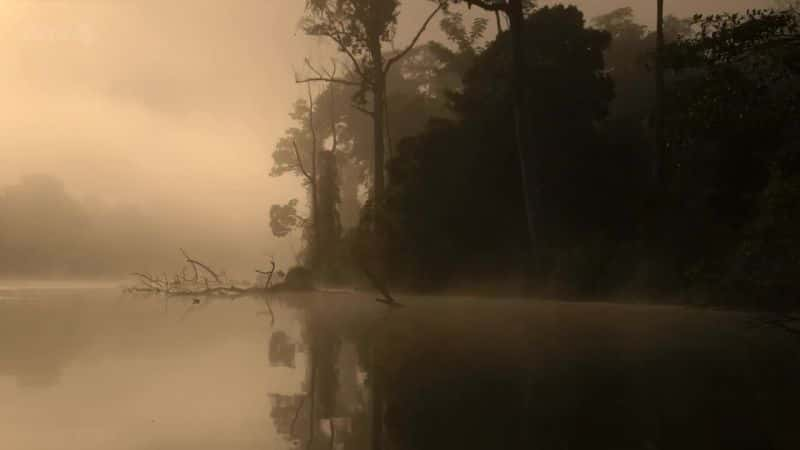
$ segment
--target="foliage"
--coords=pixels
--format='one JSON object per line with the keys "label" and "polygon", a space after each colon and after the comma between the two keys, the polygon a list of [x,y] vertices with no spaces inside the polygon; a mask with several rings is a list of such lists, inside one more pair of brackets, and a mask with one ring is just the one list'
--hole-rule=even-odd
{"label": "foliage", "polygon": [[366,103],[366,95],[374,86],[376,73],[384,70],[381,50],[374,48],[375,42],[392,42],[395,36],[400,4],[399,0],[307,0],[307,13],[301,26],[308,35],[330,38],[337,46],[339,51],[346,55],[359,88],[355,93],[354,98],[360,104]]}
{"label": "foliage", "polygon": [[459,12],[449,12],[440,20],[440,26],[442,30],[447,36],[450,41],[456,44],[459,52],[466,52],[473,51],[476,47],[479,40],[483,37],[488,25],[488,19],[482,17],[478,17],[474,19],[469,31],[464,24],[463,14]]}
{"label": "foliage", "polygon": [[[792,188],[797,176],[796,151],[796,131],[800,93],[798,55],[798,23],[796,15],[783,11],[753,10],[744,15],[726,14],[694,17],[698,35],[674,43],[668,54],[677,78],[672,86],[668,114],[674,195],[693,208],[693,215],[700,218],[695,234],[710,239],[694,243],[694,267],[691,281],[706,280],[721,284],[739,297],[768,298],[770,303],[781,302],[787,287],[787,273],[798,270],[797,262],[778,251],[793,248],[800,238],[790,231],[786,222],[774,218],[793,214],[796,191]],[[774,237],[780,236],[780,246],[776,248]]]}
{"label": "foliage", "polygon": [[276,204],[271,206],[270,211],[270,226],[273,234],[277,237],[282,237],[287,235],[296,227],[304,224],[306,220],[298,215],[296,207],[298,203],[298,199],[292,199],[283,205]]}
{"label": "foliage", "polygon": [[[669,171],[667,192],[652,190],[654,75],[651,70],[656,35],[633,19],[633,9],[621,8],[594,19],[588,28],[578,8],[560,6],[529,9],[523,26],[524,90],[512,89],[512,38],[508,30],[485,42],[486,20],[465,24],[463,15],[448,7],[440,24],[450,43],[433,42],[410,51],[387,74],[387,131],[389,184],[385,203],[364,202],[359,228],[344,233],[343,241],[357,254],[370,254],[373,243],[368,238],[375,223],[388,232],[389,275],[394,282],[421,289],[476,284],[479,279],[507,287],[527,275],[527,235],[519,162],[514,153],[513,101],[520,91],[531,109],[523,125],[532,137],[535,173],[543,204],[538,207],[537,224],[543,243],[539,256],[546,276],[537,287],[571,295],[600,295],[620,289],[668,295],[702,292],[720,301],[749,301],[763,307],[791,304],[798,289],[800,237],[796,228],[800,190],[799,151],[798,15],[792,9],[665,19],[667,101],[665,107]],[[337,118],[342,152],[350,163],[366,164],[373,150],[369,118],[350,106]],[[505,11],[507,1],[452,2]],[[343,85],[337,95],[356,95],[361,86]]]}
{"label": "foliage", "polygon": [[[520,265],[525,242],[524,213],[520,194],[518,160],[513,157],[513,133],[510,120],[512,100],[510,88],[510,34],[504,33],[478,56],[471,70],[465,75],[463,93],[451,95],[458,121],[440,120],[432,122],[424,133],[402,142],[397,156],[390,165],[391,185],[386,216],[398,238],[393,240],[398,271],[406,271],[405,277],[419,280],[422,285],[437,286],[457,273],[498,275]],[[562,239],[568,231],[586,229],[588,209],[607,193],[602,188],[611,187],[605,175],[596,171],[601,153],[596,147],[602,145],[593,123],[604,116],[611,94],[611,84],[603,72],[603,52],[609,43],[607,33],[585,28],[582,15],[575,7],[559,7],[539,9],[526,20],[525,37],[529,71],[527,78],[535,93],[531,123],[537,146],[544,155],[538,163],[557,176],[545,176],[542,184],[553,210],[542,219],[554,240]],[[587,183],[574,183],[583,178]]]}
{"label": "foliage", "polygon": [[[394,144],[404,138],[421,132],[432,117],[452,115],[446,107],[448,100],[446,92],[460,88],[460,77],[476,54],[475,48],[456,53],[440,43],[432,42],[412,49],[387,72],[387,108],[386,129],[390,155],[394,150]],[[346,229],[356,227],[361,206],[358,193],[369,181],[368,166],[374,150],[372,118],[363,112],[360,104],[343,100],[359,96],[360,86],[338,83],[327,83],[313,100],[315,133],[319,142],[326,143],[333,140],[333,130],[336,129],[337,147],[331,150],[335,154],[338,191],[332,195],[339,211],[338,227]],[[310,111],[308,100],[297,100],[289,116],[297,123],[287,130],[272,152],[273,164],[270,176],[290,174],[301,177],[302,171],[297,159],[295,143],[301,159],[308,168],[311,159],[312,133],[308,119]],[[305,222],[297,219],[296,210],[290,210],[288,205],[273,205],[278,219],[272,233],[277,236],[285,236],[289,232],[285,227],[303,227]],[[448,15],[447,22],[452,29],[466,30],[461,14]],[[470,45],[475,45],[482,36],[482,30],[474,24],[469,31]],[[329,195],[327,187],[320,182],[320,197]],[[302,177],[301,181],[308,190],[308,180]],[[349,79],[358,80],[357,74],[351,74]],[[304,236],[308,238],[309,232],[304,229]],[[386,57],[391,57],[397,53],[388,53]]]}

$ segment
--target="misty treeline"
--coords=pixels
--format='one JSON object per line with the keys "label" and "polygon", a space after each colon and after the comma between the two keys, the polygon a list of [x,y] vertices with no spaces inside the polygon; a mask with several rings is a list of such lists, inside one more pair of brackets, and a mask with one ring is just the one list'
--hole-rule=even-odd
{"label": "misty treeline", "polygon": [[[656,32],[636,22],[632,8],[621,8],[589,20],[574,6],[524,7],[517,44],[509,29],[511,13],[466,20],[457,2],[430,4],[446,40],[399,48],[393,44],[399,1],[357,0],[335,2],[317,1],[308,9],[302,25],[307,33],[332,38],[342,59],[324,67],[306,63],[310,96],[297,102],[290,116],[296,121],[274,148],[272,176],[308,173],[303,177],[310,206],[316,194],[318,230],[314,225],[314,207],[303,217],[297,198],[270,209],[272,233],[282,237],[299,227],[306,245],[301,259],[325,282],[351,281],[377,245],[382,273],[393,285],[416,289],[524,287],[534,292],[584,296],[625,292],[772,306],[792,302],[800,288],[800,177],[798,173],[800,68],[797,7],[790,2],[776,9],[686,18],[663,17],[662,130],[657,134]],[[358,7],[368,3],[387,7],[376,29]],[[514,48],[522,52],[523,83],[515,83]],[[376,31],[384,45],[379,55],[365,44]],[[376,186],[376,168],[384,167],[385,181]],[[493,2],[469,2],[492,11]],[[374,164],[385,155],[386,165]],[[520,118],[520,134],[513,126]]]}
{"label": "misty treeline", "polygon": [[152,248],[152,236],[160,236],[145,215],[139,210],[129,207],[106,207],[79,200],[69,193],[60,179],[49,175],[30,175],[22,178],[17,184],[4,187],[0,192],[0,257],[0,276],[35,276],[60,275],[77,276],[115,273],[122,269],[122,264],[127,260],[141,261],[147,258],[144,248]]}
{"label": "misty treeline", "polygon": [[199,250],[205,255],[216,260],[230,258],[226,242],[210,242],[189,216],[184,218],[180,211],[154,211],[124,203],[110,204],[97,197],[81,198],[71,193],[60,179],[52,175],[41,174],[22,177],[18,183],[0,187],[0,277],[20,278],[64,277],[93,278],[106,276],[115,277],[132,269],[154,271],[160,275],[164,268],[181,262],[178,244]]}

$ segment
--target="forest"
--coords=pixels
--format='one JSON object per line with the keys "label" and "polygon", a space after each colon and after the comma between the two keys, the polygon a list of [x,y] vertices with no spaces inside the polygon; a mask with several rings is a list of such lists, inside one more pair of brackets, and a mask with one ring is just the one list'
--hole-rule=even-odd
{"label": "forest", "polygon": [[[431,1],[430,13],[407,48],[394,44],[401,2],[369,2],[310,0],[300,26],[306,34],[322,37],[336,47],[338,57],[325,65],[307,60],[296,80],[308,90],[289,113],[295,123],[275,145],[270,176],[297,175],[307,196],[273,205],[269,212],[271,232],[278,237],[300,232],[304,245],[299,259],[322,285],[356,284],[366,273],[399,290],[434,292],[457,291],[518,293],[572,299],[643,297],[667,301],[772,309],[796,306],[800,277],[800,159],[798,7],[783,1],[773,9],[686,17],[660,16],[654,30],[637,22],[632,8],[617,9],[597,17],[585,17],[576,6],[535,6],[531,1]],[[426,42],[425,33],[437,24],[447,40]],[[486,15],[467,20],[465,6],[485,10]]]}

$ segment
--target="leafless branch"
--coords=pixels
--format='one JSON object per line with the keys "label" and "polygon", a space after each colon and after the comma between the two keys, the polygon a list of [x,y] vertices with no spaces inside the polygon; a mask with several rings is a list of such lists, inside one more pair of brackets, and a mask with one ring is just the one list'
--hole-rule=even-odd
{"label": "leafless branch", "polygon": [[310,183],[313,180],[311,176],[306,170],[302,162],[302,158],[301,158],[299,150],[295,140],[292,140],[293,148],[294,148],[299,167],[302,173],[309,181]]}
{"label": "leafless branch", "polygon": [[376,301],[395,307],[404,306],[395,300],[384,283],[361,261],[356,258],[358,265],[370,281],[371,284],[385,297],[376,299]]}
{"label": "leafless branch", "polygon": [[270,287],[271,281],[274,273],[276,269],[276,266],[274,260],[271,260],[271,270],[269,271],[263,271],[256,269],[255,271],[260,274],[268,276],[268,278],[266,282],[264,287],[265,289]]}
{"label": "leafless branch", "polygon": [[430,22],[440,10],[444,8],[444,3],[439,3],[437,7],[431,13],[426,19],[408,46],[398,54],[393,57],[388,59],[385,65],[384,72],[388,72],[392,65],[404,57],[409,52],[412,50]]}
{"label": "leafless branch", "polygon": [[187,254],[183,248],[179,249],[186,259],[186,262],[190,263],[195,269],[195,274],[198,274],[195,266],[199,266],[201,268],[209,274],[213,276],[215,281],[218,283],[220,282],[220,279],[216,272],[203,263],[197,260],[190,258]]}
{"label": "leafless branch", "polygon": [[295,82],[298,84],[308,83],[315,82],[325,82],[343,84],[353,86],[361,86],[362,84],[358,82],[339,78],[325,77],[311,77],[309,78],[300,79],[296,78]]}
{"label": "leafless branch", "polygon": [[161,285],[161,281],[146,273],[135,272],[130,275],[133,275],[139,277],[142,283],[146,285],[146,287],[154,290],[159,291],[163,289],[163,286]]}
{"label": "leafless branch", "polygon": [[[237,286],[231,283],[222,284],[225,278],[223,273],[219,274],[202,262],[190,257],[182,247],[180,250],[186,261],[192,266],[194,273],[194,279],[189,279],[186,275],[186,266],[182,267],[181,272],[173,275],[171,279],[165,272],[160,276],[154,276],[145,272],[135,272],[130,274],[136,277],[139,284],[125,288],[124,292],[134,293],[135,292],[163,294],[169,296],[186,296],[221,295],[234,297],[262,293],[266,290],[271,282],[271,275],[267,281],[267,287],[251,286]],[[214,286],[210,284],[207,276],[200,277],[200,270],[212,277],[215,282]],[[275,266],[273,261],[272,274],[275,270]]]}
{"label": "leafless branch", "polygon": [[[331,89],[330,94],[330,104],[331,124],[332,142],[331,151],[335,153],[337,146],[337,125],[335,103],[335,91]],[[335,65],[334,67],[334,74],[335,72]]]}
{"label": "leafless branch", "polygon": [[[305,58],[304,61],[306,66],[318,77],[323,78],[328,74],[324,75],[321,73],[313,66],[308,58]],[[332,77],[328,76],[326,77],[330,78]]]}
{"label": "leafless branch", "polygon": [[353,70],[359,77],[363,83],[369,83],[369,78],[356,57],[348,47],[345,42],[344,36],[348,34],[343,25],[336,23],[340,27],[326,34],[327,37],[336,43],[339,49],[349,58],[353,65]]}
{"label": "leafless branch", "polygon": [[352,107],[357,110],[369,116],[374,116],[374,111],[371,111],[365,108],[355,104],[353,104]]}
{"label": "leafless branch", "polygon": [[473,5],[478,7],[487,11],[496,11],[507,12],[509,8],[507,2],[495,3],[490,3],[484,0],[465,0],[469,8]]}

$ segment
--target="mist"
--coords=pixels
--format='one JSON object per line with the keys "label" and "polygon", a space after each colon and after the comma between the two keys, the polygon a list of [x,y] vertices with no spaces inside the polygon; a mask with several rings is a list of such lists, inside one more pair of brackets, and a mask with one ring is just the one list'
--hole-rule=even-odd
{"label": "mist", "polygon": [[[220,2],[44,2],[10,1],[0,16],[3,32],[0,54],[6,62],[0,75],[2,139],[0,143],[0,185],[12,186],[30,174],[47,174],[62,180],[68,195],[85,206],[87,216],[103,215],[94,206],[105,205],[112,209],[142,211],[151,230],[135,243],[162,257],[164,247],[194,246],[201,254],[214,248],[222,266],[247,268],[263,263],[269,254],[288,263],[294,259],[290,244],[270,241],[265,213],[271,200],[296,187],[291,180],[269,180],[267,152],[277,131],[287,123],[285,111],[295,91],[291,66],[309,44],[296,37],[296,22],[285,17],[299,17],[303,5],[292,2],[240,2],[222,9]],[[118,242],[121,247],[129,249],[133,243]]]}
{"label": "mist", "polygon": [[[0,56],[4,61],[0,76],[0,134],[0,190],[20,184],[26,175],[45,174],[62,181],[67,197],[81,204],[89,221],[111,224],[99,218],[108,209],[146,216],[147,228],[135,242],[115,241],[119,248],[135,248],[154,257],[145,264],[157,268],[169,251],[191,246],[195,252],[217,258],[218,264],[239,271],[249,271],[272,256],[286,266],[293,264],[301,245],[299,232],[278,240],[268,230],[268,205],[303,195],[300,179],[268,177],[272,162],[269,155],[282,131],[292,123],[286,111],[305,91],[294,83],[295,72],[302,71],[304,58],[324,62],[335,53],[327,42],[306,36],[297,27],[304,8],[301,1],[240,1],[223,4],[217,1],[37,1],[9,0],[0,14]],[[698,12],[759,6],[767,2],[736,0],[695,2],[685,0],[667,2],[667,13],[683,16]],[[589,17],[630,4],[644,24],[654,16],[652,1],[576,1]],[[398,42],[408,42],[415,26],[430,8],[428,2],[409,2],[402,7]],[[52,235],[62,235],[58,221],[42,221]],[[14,244],[28,249],[42,246],[44,240]],[[441,39],[442,33],[433,26],[427,39]],[[101,265],[121,270],[127,265],[121,261],[110,266],[106,262]],[[25,272],[31,275],[36,271],[30,266]],[[88,277],[92,271],[76,270]]]}

